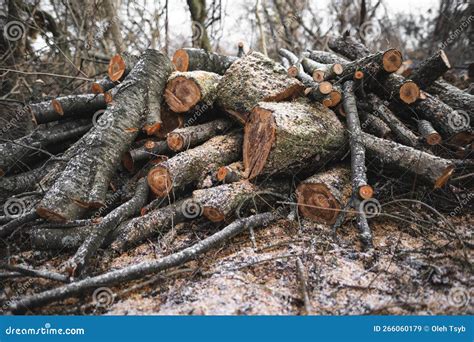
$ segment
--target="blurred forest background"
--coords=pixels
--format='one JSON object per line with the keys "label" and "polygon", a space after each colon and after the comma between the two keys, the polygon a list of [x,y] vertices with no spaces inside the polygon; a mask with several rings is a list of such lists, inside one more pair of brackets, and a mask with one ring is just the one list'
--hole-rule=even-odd
{"label": "blurred forest background", "polygon": [[[3,33],[0,37],[0,99],[4,105],[13,101],[29,102],[60,94],[81,92],[88,80],[96,78],[105,72],[109,58],[116,53],[126,50],[139,53],[148,48],[161,49],[171,55],[179,47],[194,46],[231,55],[237,54],[238,44],[242,40],[246,52],[252,48],[277,59],[277,49],[284,47],[298,53],[306,49],[327,50],[326,42],[328,35],[349,34],[357,36],[372,50],[382,49],[389,46],[398,48],[405,53],[405,59],[414,65],[443,47],[453,66],[451,73],[460,88],[467,88],[474,58],[471,45],[474,35],[472,23],[474,19],[472,1],[446,0],[421,1],[427,10],[411,11],[409,7],[402,11],[393,11],[398,2],[388,4],[388,0],[243,0],[239,1],[221,0],[182,0],[178,1],[158,0],[0,0],[0,27]],[[7,119],[0,114],[1,121]]]}

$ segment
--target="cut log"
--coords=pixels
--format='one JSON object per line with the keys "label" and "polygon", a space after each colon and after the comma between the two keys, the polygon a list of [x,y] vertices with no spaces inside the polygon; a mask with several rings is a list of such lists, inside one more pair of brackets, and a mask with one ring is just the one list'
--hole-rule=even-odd
{"label": "cut log", "polygon": [[427,89],[435,81],[442,76],[445,72],[451,68],[450,63],[444,51],[443,50],[439,50],[432,56],[423,61],[409,78],[419,85],[421,89]]}
{"label": "cut log", "polygon": [[[292,66],[288,70],[289,75],[296,78],[301,81],[306,88],[305,91],[306,96],[313,101],[321,102],[325,99],[329,98],[325,95],[329,95],[332,90],[332,84],[326,81],[323,81],[319,83],[315,82],[311,76],[304,72],[303,66],[301,64],[298,57],[290,51],[285,49],[279,49],[279,55],[287,58]],[[332,103],[327,102],[326,105],[328,108]]]}
{"label": "cut log", "polygon": [[254,109],[245,127],[245,131],[243,151],[243,159],[246,177],[251,179],[261,175],[288,173],[294,172],[307,167],[321,166],[333,158],[337,158],[337,152],[342,150],[347,142],[343,127],[333,112],[317,103],[313,104],[301,101],[299,102],[283,102],[279,103],[273,102],[261,102]]}
{"label": "cut log", "polygon": [[181,71],[181,72],[198,70],[211,72],[223,75],[226,71],[239,57],[221,55],[207,51],[203,49],[189,48],[184,48],[176,51],[173,57],[173,63],[175,66],[177,71]]}
{"label": "cut log", "polygon": [[379,79],[380,84],[376,85],[374,84],[371,88],[378,95],[384,99],[392,102],[398,100],[402,103],[408,104],[412,104],[420,98],[420,90],[417,84],[410,80],[406,80],[403,76],[395,74],[389,74]]}
{"label": "cut log", "polygon": [[[162,111],[161,106],[166,85],[167,85],[167,79],[163,78],[159,78],[154,82],[153,88],[149,88],[145,90],[148,101],[145,110],[146,116],[145,123],[143,129],[147,135],[154,135],[160,130],[163,123],[161,116]],[[168,76],[174,71],[173,65],[169,59],[163,61],[163,63],[160,67],[160,74]]]}
{"label": "cut log", "polygon": [[142,89],[152,89],[163,80],[169,77],[168,65],[170,60],[163,54],[153,50],[147,50],[140,59],[125,81],[116,87],[117,91],[114,100],[114,105],[105,111],[96,126],[80,140],[72,157],[51,188],[45,195],[35,210],[40,216],[49,220],[63,221],[80,218],[88,209],[103,206],[110,180],[115,169],[120,163],[122,157],[137,136],[140,126],[144,119],[144,108],[148,107],[149,96],[159,95],[155,93],[148,94]]}
{"label": "cut log", "polygon": [[155,136],[161,139],[166,139],[167,135],[171,132],[178,128],[185,127],[198,123],[202,120],[202,117],[206,116],[206,120],[208,115],[201,115],[205,112],[203,111],[196,119],[194,115],[190,117],[186,117],[182,114],[177,114],[172,112],[166,108],[166,106],[162,106],[160,117],[162,122],[158,130],[154,132]]}
{"label": "cut log", "polygon": [[257,187],[246,180],[242,180],[242,181],[225,184],[214,187],[208,189],[196,190],[193,193],[193,201],[199,205],[202,209],[204,216],[213,222],[219,222],[233,215],[235,211],[244,201],[252,196],[257,191]]}
{"label": "cut log", "polygon": [[389,138],[392,136],[392,132],[389,126],[385,122],[375,115],[358,109],[359,117],[360,117],[361,127],[363,131],[374,135],[381,138]]}
{"label": "cut log", "polygon": [[352,188],[359,198],[364,199],[370,199],[373,195],[373,188],[368,184],[366,172],[367,171],[365,163],[365,148],[359,141],[362,131],[360,124],[353,87],[353,81],[346,81],[343,86],[344,94],[343,104],[346,115],[346,119],[348,130],[350,134],[351,166],[351,170]]}
{"label": "cut log", "polygon": [[[403,61],[400,51],[396,49],[388,49],[386,51],[368,55],[348,63],[344,64],[344,70],[340,75],[341,78],[346,79],[354,78],[359,79],[363,76],[355,74],[358,72],[362,72],[365,76],[370,76],[373,78],[378,79],[382,73],[392,73],[399,69]],[[369,79],[369,77],[364,78]]]}
{"label": "cut log", "polygon": [[242,133],[233,132],[227,135],[216,136],[205,143],[194,148],[182,152],[153,168],[149,173],[147,179],[151,189],[158,197],[164,197],[174,189],[178,189],[197,182],[209,164],[224,165],[239,160],[241,154],[242,138]]}
{"label": "cut log", "polygon": [[92,93],[97,94],[101,94],[106,92],[115,87],[115,83],[111,81],[109,77],[107,76],[102,79],[96,81],[92,83],[91,88]]}
{"label": "cut log", "polygon": [[363,132],[359,139],[366,149],[369,156],[370,156],[380,163],[384,164],[404,170],[416,175],[420,178],[433,185],[435,189],[443,187],[447,182],[451,176],[454,170],[454,165],[452,161],[442,158],[433,155],[389,140],[379,138]]}
{"label": "cut log", "polygon": [[242,162],[240,161],[228,165],[220,167],[217,172],[216,177],[217,180],[224,183],[230,183],[239,181],[243,179],[244,179],[244,167]]}
{"label": "cut log", "polygon": [[209,106],[212,106],[217,95],[217,87],[221,76],[215,73],[204,71],[193,71],[189,72],[174,72],[170,77],[167,84],[164,96],[169,107],[173,112],[180,113],[189,111],[199,103],[204,103]]}
{"label": "cut log", "polygon": [[319,63],[312,60],[306,57],[304,57],[301,61],[302,66],[307,73],[311,75],[316,82],[328,81],[334,79],[338,76],[342,74],[344,69],[340,63],[326,64]]}
{"label": "cut log", "polygon": [[328,47],[335,52],[344,56],[351,60],[355,60],[361,58],[370,54],[370,52],[366,46],[352,36],[344,35],[346,36],[336,36],[338,37],[333,36],[329,37],[328,42]]}
{"label": "cut log", "polygon": [[418,131],[428,145],[438,145],[442,140],[441,136],[433,127],[429,121],[423,120],[419,120],[418,123]]}
{"label": "cut log", "polygon": [[38,129],[30,134],[22,138],[0,144],[0,173],[5,174],[17,169],[40,158],[48,155],[48,151],[45,151],[46,147],[55,144],[60,145],[65,141],[79,137],[87,132],[92,126],[88,120],[80,120],[76,121],[70,121],[58,124],[50,128],[42,129]]}
{"label": "cut log", "polygon": [[317,173],[303,181],[299,184],[296,190],[298,207],[299,211],[302,216],[321,223],[328,224],[334,224],[338,215],[347,203],[351,194],[350,171],[347,167],[338,166],[326,171]]}
{"label": "cut log", "polygon": [[342,92],[341,88],[337,85],[333,85],[332,88],[331,92],[329,93],[329,97],[331,101],[330,107],[333,107],[338,106],[342,99]]}
{"label": "cut log", "polygon": [[108,70],[108,76],[112,82],[117,82],[123,80],[129,73],[133,68],[138,61],[139,57],[126,52],[122,52],[124,53],[114,55],[109,63]]}
{"label": "cut log", "polygon": [[397,118],[394,114],[378,97],[373,94],[369,94],[365,100],[370,104],[372,108],[379,116],[390,128],[395,135],[398,141],[408,146],[414,147],[418,145],[418,139],[416,135],[402,122]]}
{"label": "cut log", "polygon": [[122,159],[122,162],[124,166],[129,172],[133,172],[138,164],[152,160],[157,158],[162,155],[168,154],[171,152],[166,141],[158,141],[148,140],[144,145],[138,148],[126,152]]}
{"label": "cut log", "polygon": [[349,61],[347,58],[343,57],[331,52],[315,50],[308,50],[305,52],[305,56],[317,62],[324,64],[332,64],[336,63],[341,64],[344,68],[344,65],[348,63]]}
{"label": "cut log", "polygon": [[270,59],[257,52],[252,52],[236,61],[227,71],[219,83],[219,92],[217,100],[217,105],[226,111],[242,123],[246,122],[253,107],[260,101],[282,101],[296,97],[302,94],[304,87],[299,81],[289,76],[284,68]]}
{"label": "cut log", "polygon": [[62,119],[91,116],[98,111],[106,108],[106,102],[103,94],[84,94],[82,95],[74,95],[59,97],[50,101],[46,101],[38,103],[30,104],[28,107],[32,115],[32,119],[35,124],[41,124],[59,120]]}
{"label": "cut log", "polygon": [[465,113],[456,111],[435,97],[427,93],[424,93],[424,99],[418,101],[411,106],[419,117],[430,122],[433,126],[441,135],[443,139],[451,144],[459,146],[464,146],[470,143],[474,140],[474,136],[469,125],[469,116]]}
{"label": "cut log", "polygon": [[474,122],[474,96],[450,84],[443,80],[435,81],[432,85],[427,88],[427,90],[430,94],[435,95],[442,101],[452,108],[456,110],[461,110],[466,112],[470,117],[470,121],[472,125]]}
{"label": "cut log", "polygon": [[204,124],[176,129],[168,134],[167,141],[168,146],[172,151],[179,152],[188,149],[204,142],[217,135],[222,134],[229,130],[232,126],[233,122],[227,119],[219,119]]}

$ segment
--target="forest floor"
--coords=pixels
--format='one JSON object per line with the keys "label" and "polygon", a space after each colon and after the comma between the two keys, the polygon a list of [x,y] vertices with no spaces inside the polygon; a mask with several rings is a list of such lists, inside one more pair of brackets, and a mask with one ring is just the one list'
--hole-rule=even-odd
{"label": "forest floor", "polygon": [[[71,299],[29,312],[36,314],[179,315],[299,315],[305,312],[295,260],[300,257],[306,271],[306,284],[311,306],[310,315],[401,314],[434,315],[473,314],[472,230],[474,220],[470,214],[450,220],[456,231],[448,235],[449,227],[441,222],[430,226],[404,222],[385,217],[372,219],[374,249],[372,253],[362,252],[356,228],[348,221],[338,231],[337,238],[333,237],[330,227],[303,220],[299,221],[280,220],[270,225],[256,229],[253,237],[248,233],[239,235],[217,250],[213,250],[180,268],[115,287],[98,289],[96,294]],[[159,258],[190,245],[214,232],[218,226],[196,222],[177,225],[173,230],[153,241],[149,241],[116,258],[102,251],[92,266],[95,274]],[[16,298],[48,289],[58,285],[48,280],[23,278],[3,283],[7,297]],[[36,265],[59,269],[69,253],[31,252],[18,253],[14,258]],[[107,300],[98,299],[103,294]]]}

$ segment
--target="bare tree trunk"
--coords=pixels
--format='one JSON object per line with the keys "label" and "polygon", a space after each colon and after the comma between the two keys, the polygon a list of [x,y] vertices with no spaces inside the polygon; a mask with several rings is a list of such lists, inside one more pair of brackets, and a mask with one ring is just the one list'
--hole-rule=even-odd
{"label": "bare tree trunk", "polygon": [[205,24],[205,22],[207,15],[206,4],[205,0],[186,0],[191,14],[192,24],[192,29],[193,47],[198,47],[206,50],[207,51],[211,51],[212,48],[210,43]]}
{"label": "bare tree trunk", "polygon": [[114,0],[103,0],[102,3],[107,14],[110,25],[111,32],[113,41],[116,49],[116,53],[121,53],[126,49],[121,35],[119,18],[116,10],[112,2]]}

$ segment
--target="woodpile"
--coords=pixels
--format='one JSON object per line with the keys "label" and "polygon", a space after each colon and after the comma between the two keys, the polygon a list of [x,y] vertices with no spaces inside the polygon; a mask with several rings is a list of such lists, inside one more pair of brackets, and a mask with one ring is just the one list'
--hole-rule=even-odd
{"label": "woodpile", "polygon": [[[91,83],[91,94],[68,95],[26,106],[37,129],[27,136],[0,144],[1,198],[4,204],[0,237],[10,241],[28,236],[34,249],[74,250],[61,275],[52,272],[41,276],[70,282],[64,286],[13,302],[9,309],[18,312],[72,296],[95,287],[120,283],[183,264],[243,231],[288,216],[282,208],[309,220],[337,227],[345,217],[355,219],[364,248],[371,248],[372,235],[366,213],[360,209],[363,202],[377,199],[380,170],[396,170],[435,190],[445,188],[453,175],[465,161],[453,158],[454,153],[462,159],[472,151],[472,96],[439,79],[451,65],[442,50],[426,60],[408,79],[395,73],[403,63],[402,51],[394,49],[372,53],[362,44],[349,37],[330,38],[329,47],[335,52],[307,51],[298,56],[284,48],[279,51],[281,61],[275,61],[257,52],[227,56],[192,48],[179,49],[172,59],[157,50],[148,50],[139,56],[122,53],[111,58],[106,78]],[[154,262],[144,263],[83,279],[78,278],[89,274],[99,249],[122,252],[170,229],[179,222],[203,219],[216,225],[224,221],[227,226],[193,246]],[[267,209],[258,213],[251,205],[257,203]]]}

